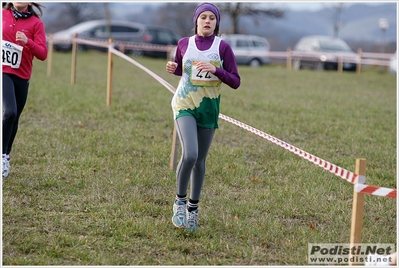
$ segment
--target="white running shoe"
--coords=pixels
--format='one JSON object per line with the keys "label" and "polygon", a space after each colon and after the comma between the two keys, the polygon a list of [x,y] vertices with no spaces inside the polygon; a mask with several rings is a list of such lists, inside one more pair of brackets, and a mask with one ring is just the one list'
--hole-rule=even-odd
{"label": "white running shoe", "polygon": [[5,178],[7,178],[9,174],[10,170],[10,157],[8,155],[4,154],[2,156],[2,176]]}
{"label": "white running shoe", "polygon": [[197,230],[198,226],[198,209],[197,209],[190,212],[187,211],[187,225],[186,229],[189,231],[194,232]]}
{"label": "white running shoe", "polygon": [[186,216],[187,204],[183,202],[175,201],[173,205],[173,214],[172,221],[174,225],[175,226],[179,228],[186,228],[187,223],[186,220]]}

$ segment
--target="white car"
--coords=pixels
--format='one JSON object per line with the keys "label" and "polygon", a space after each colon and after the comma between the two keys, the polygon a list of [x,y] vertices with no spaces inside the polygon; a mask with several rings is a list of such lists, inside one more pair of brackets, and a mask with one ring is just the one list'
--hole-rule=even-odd
{"label": "white car", "polygon": [[[60,31],[53,34],[53,38],[58,41],[54,42],[54,49],[57,51],[70,51],[72,47],[71,39],[73,38],[74,34],[78,34],[78,38],[90,40],[91,39],[104,41],[106,44],[109,38],[113,38],[115,41],[115,47],[117,50],[121,43],[126,43],[130,42],[143,44],[167,46],[168,45],[176,45],[181,36],[169,29],[159,26],[145,25],[141,23],[128,21],[114,20],[110,21],[110,25],[106,20],[93,20],[77,24],[65,30]],[[125,53],[132,53],[138,56],[142,55],[157,58],[165,58],[167,54],[164,51],[132,49],[134,50],[125,49]],[[89,45],[81,43],[82,44],[78,44],[78,50],[96,49],[102,51],[107,51],[107,48]]]}
{"label": "white car", "polygon": [[263,37],[255,35],[233,34],[225,34],[220,37],[229,43],[235,55],[236,59],[238,65],[248,65],[252,67],[258,67],[262,65],[269,64],[270,62],[269,51],[270,53],[270,45],[267,39]]}
{"label": "white car", "polygon": [[[110,33],[108,33],[108,22],[105,20],[94,20],[90,21],[86,21],[75,25],[67,29],[57,32],[53,34],[54,41],[54,49],[57,51],[70,51],[72,48],[72,44],[71,40],[76,33],[80,39],[89,39],[104,40],[106,43],[110,37],[115,39],[113,40],[136,42],[140,41],[146,30],[145,24],[123,21],[111,21],[110,28]],[[81,44],[79,44],[78,49],[81,50],[93,49],[106,50],[99,47]],[[58,42],[58,40],[66,40],[64,41]]]}
{"label": "white car", "polygon": [[329,36],[312,35],[301,38],[295,46],[292,52],[293,54],[293,68],[297,70],[304,68],[308,68],[316,70],[338,70],[338,62],[341,57],[343,60],[343,70],[356,71],[357,63],[359,61],[359,57],[349,46],[345,41],[339,38]]}

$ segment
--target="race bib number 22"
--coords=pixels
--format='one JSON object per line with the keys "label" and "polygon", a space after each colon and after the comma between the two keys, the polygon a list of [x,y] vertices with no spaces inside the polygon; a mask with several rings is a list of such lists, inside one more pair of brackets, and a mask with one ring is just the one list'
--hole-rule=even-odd
{"label": "race bib number 22", "polygon": [[23,47],[19,45],[15,44],[11,42],[2,40],[2,65],[5,66],[9,66],[12,68],[19,68],[21,61],[22,57],[22,53]]}
{"label": "race bib number 22", "polygon": [[[209,72],[205,72],[201,70],[200,70],[196,67],[196,63],[200,61],[198,61],[194,60],[192,66],[191,75],[190,79],[192,84],[198,86],[218,86],[221,82],[218,77],[217,77],[213,74]],[[220,62],[218,61],[211,61],[212,64],[218,67],[220,67]]]}

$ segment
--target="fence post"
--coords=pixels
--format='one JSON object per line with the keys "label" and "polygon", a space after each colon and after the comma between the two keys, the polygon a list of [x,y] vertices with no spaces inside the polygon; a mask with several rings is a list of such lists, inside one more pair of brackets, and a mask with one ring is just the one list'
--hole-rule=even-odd
{"label": "fence post", "polygon": [[71,72],[71,84],[74,85],[76,81],[76,71],[77,53],[77,44],[76,37],[77,39],[77,35],[78,36],[76,32],[73,36],[72,49],[72,55]]}
{"label": "fence post", "polygon": [[292,52],[290,47],[288,47],[287,50],[287,55],[286,66],[288,70],[291,70],[292,68]]}
{"label": "fence post", "polygon": [[125,44],[121,44],[119,47],[119,51],[122,53],[125,53]]}
{"label": "fence post", "polygon": [[343,72],[343,57],[339,57],[338,60],[338,67],[337,70],[338,68],[338,72]]}
{"label": "fence post", "polygon": [[50,77],[51,75],[52,62],[53,50],[53,34],[50,34],[49,36],[48,49],[47,66],[47,76]]}
{"label": "fence post", "polygon": [[[364,193],[359,193],[354,190],[353,194],[352,215],[351,224],[350,245],[352,249],[352,245],[361,243],[361,238],[362,226],[364,210]],[[366,159],[356,159],[356,169],[355,174],[359,175],[358,182],[365,183],[365,181],[360,181],[360,176],[365,177],[366,165]],[[349,257],[349,266],[358,265],[358,262],[351,262]]]}
{"label": "fence post", "polygon": [[171,55],[172,56],[171,54],[173,46],[169,44],[167,47],[167,50],[166,61],[170,61],[172,59]]}
{"label": "fence post", "polygon": [[359,58],[359,62],[357,64],[356,68],[356,72],[359,73],[361,72],[361,67],[362,53],[362,49],[360,48],[359,47],[357,53]]}
{"label": "fence post", "polygon": [[170,161],[170,168],[171,170],[175,170],[177,161],[178,149],[178,140],[176,126],[175,124],[174,126],[172,140],[172,147]]}
{"label": "fence post", "polygon": [[113,38],[109,38],[108,43],[108,58],[107,77],[107,101],[106,99],[107,106],[111,106],[112,88],[112,84],[113,66],[113,54],[110,50],[110,46],[111,46],[113,42]]}

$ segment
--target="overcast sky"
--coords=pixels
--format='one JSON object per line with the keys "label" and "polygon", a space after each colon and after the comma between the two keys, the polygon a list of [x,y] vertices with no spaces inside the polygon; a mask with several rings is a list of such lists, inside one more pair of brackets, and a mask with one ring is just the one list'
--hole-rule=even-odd
{"label": "overcast sky", "polygon": [[[318,10],[322,8],[323,8],[323,4],[320,2],[312,2],[314,3],[306,2],[282,2],[278,4],[284,4],[282,5],[286,6],[292,10],[296,10],[294,11],[301,10]],[[324,2],[324,4],[328,4],[328,2]]]}
{"label": "overcast sky", "polygon": [[[264,3],[268,5],[279,6],[283,6],[288,8],[293,11],[306,10],[314,11],[322,9],[327,5],[342,2],[347,4],[350,5],[358,3],[363,3],[371,5],[378,5],[386,3],[391,2],[395,3],[397,1],[301,1],[252,1],[255,2]],[[241,1],[232,1],[235,2],[243,2]],[[224,1],[220,1],[221,2],[226,2]],[[218,1],[214,1],[214,2],[218,2]]]}
{"label": "overcast sky", "polygon": [[[325,6],[323,5],[329,4],[338,3],[338,1],[326,1],[322,2],[320,1],[316,1],[310,2],[312,1],[304,2],[286,2],[282,1],[278,3],[280,3],[285,5],[291,9],[294,10],[317,10],[321,9]],[[371,5],[377,5],[390,2],[397,2],[395,1],[339,1],[348,4],[363,3]]]}
{"label": "overcast sky", "polygon": [[[291,10],[295,11],[304,10],[308,10],[313,11],[321,9],[327,4],[331,4],[341,2],[348,3],[346,4],[364,3],[372,5],[376,5],[390,2],[394,3],[398,1],[344,1],[346,0],[340,1],[253,1],[249,0],[248,2],[261,3],[278,7],[282,7],[283,6]],[[142,1],[144,0],[138,1],[133,0],[119,1],[107,1],[101,0],[95,2],[121,2],[132,3],[136,2],[145,3],[149,4],[149,3],[153,4],[165,2],[192,2],[190,1]],[[191,1],[193,2],[197,2],[198,4],[204,2],[209,2],[217,4],[219,2],[227,2],[226,0],[205,0],[203,1]],[[59,0],[61,1],[44,0],[43,2],[91,2],[90,0],[86,1],[79,1]],[[229,2],[247,2],[242,0],[240,1],[234,0]]]}
{"label": "overcast sky", "polygon": [[[385,3],[390,2],[397,2],[395,1],[344,1],[346,0],[340,1],[253,1],[249,0],[248,2],[261,3],[278,7],[282,7],[283,6],[295,11],[304,10],[309,10],[313,11],[321,9],[326,5],[341,2],[348,3],[346,4],[364,3],[372,5],[376,5]],[[117,2],[128,2],[133,3],[131,2],[152,3],[173,2],[191,2],[189,1],[135,1],[129,0],[131,1],[114,1]],[[227,2],[226,0],[220,0],[222,1],[217,0],[211,1],[213,0],[206,0],[202,1],[193,1],[199,4],[203,2],[209,2],[217,4],[219,2]],[[228,2],[244,2],[246,1],[233,1]],[[99,1],[102,2],[111,2],[109,1]]]}

